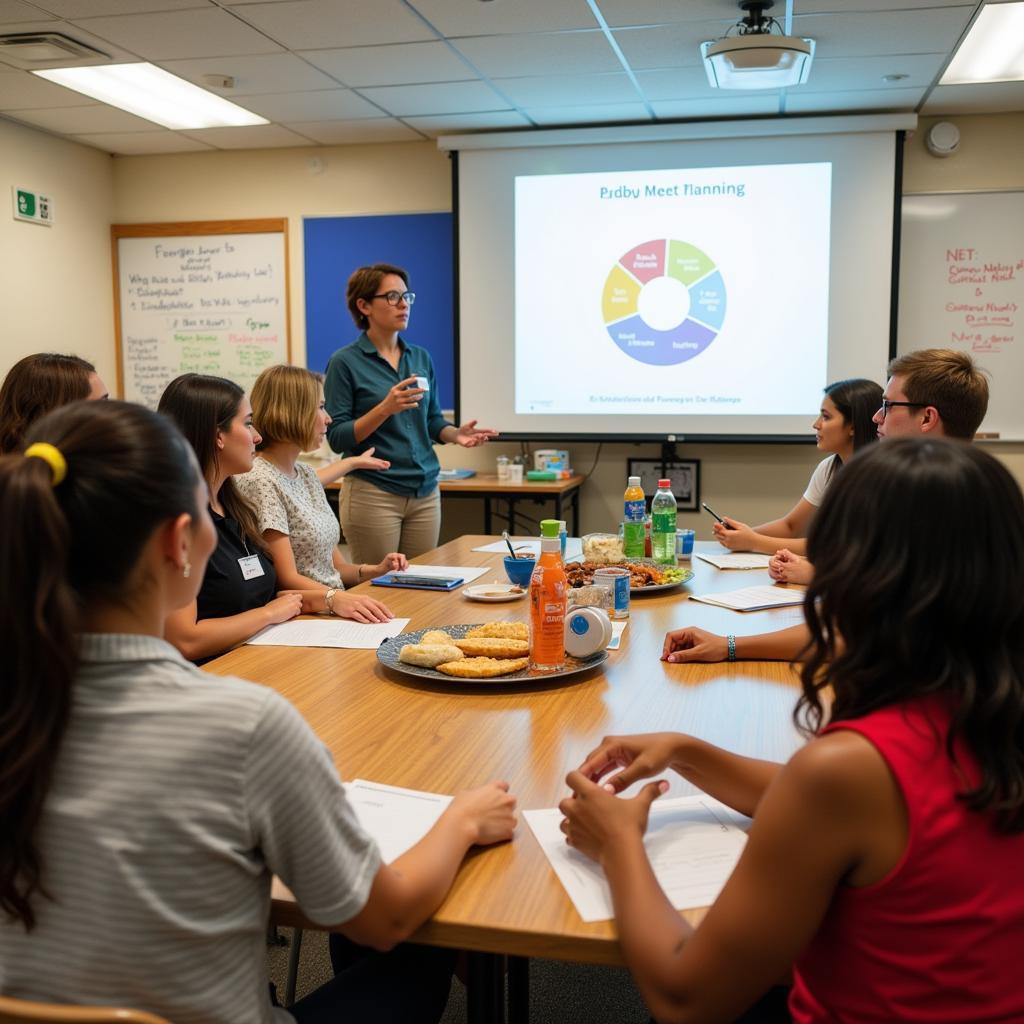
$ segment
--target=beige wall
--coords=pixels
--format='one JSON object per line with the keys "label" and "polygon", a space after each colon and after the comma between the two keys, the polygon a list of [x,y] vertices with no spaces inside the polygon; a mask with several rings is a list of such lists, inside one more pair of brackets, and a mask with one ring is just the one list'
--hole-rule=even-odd
{"label": "beige wall", "polygon": [[[114,353],[109,228],[113,212],[113,159],[106,154],[0,119],[0,307],[3,319],[3,338],[0,347],[0,377],[22,356],[44,350],[72,352],[92,361],[111,388],[116,378]],[[54,206],[54,224],[48,227],[12,219],[12,185],[51,196]]]}
{"label": "beige wall", "polygon": [[[93,359],[114,380],[108,223],[285,216],[289,219],[292,347],[294,362],[305,360],[302,217],[445,210],[450,208],[449,159],[431,143],[291,149],[110,158],[91,150],[0,121],[0,166],[29,187],[52,188],[57,206],[58,227],[47,229],[0,219],[2,286],[18,341],[3,356],[4,368],[23,353],[56,345],[54,338],[68,337],[67,346]],[[683,445],[683,455],[701,460],[703,496],[720,511],[755,523],[781,515],[797,501],[818,458],[813,446],[747,445]],[[904,178],[906,191],[1024,188],[1024,114],[953,118],[963,133],[960,153],[943,161],[931,157],[922,146],[928,119],[907,142]],[[583,528],[605,529],[618,519],[628,457],[657,457],[657,445],[605,444],[583,493]],[[490,469],[497,453],[516,454],[519,446],[505,444],[467,452],[450,447],[442,454],[445,465]],[[448,503],[445,537],[479,528],[480,512],[473,502]],[[992,445],[992,449],[1024,480],[1024,445]],[[570,445],[576,469],[587,471],[595,461],[595,444]],[[701,538],[711,535],[707,514],[681,515],[681,525],[693,525]],[[486,409],[470,409],[466,413],[486,421]]]}

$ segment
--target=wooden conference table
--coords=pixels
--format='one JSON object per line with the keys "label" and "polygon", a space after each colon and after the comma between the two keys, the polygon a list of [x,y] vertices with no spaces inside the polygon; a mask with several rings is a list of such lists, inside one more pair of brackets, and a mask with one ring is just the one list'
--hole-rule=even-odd
{"label": "wooden conference table", "polygon": [[[497,778],[508,781],[521,809],[553,807],[567,794],[563,779],[605,735],[666,730],[684,731],[746,755],[785,761],[800,743],[790,718],[798,692],[797,676],[789,665],[772,661],[674,666],[658,661],[664,635],[671,628],[692,624],[723,634],[750,635],[800,622],[800,608],[742,614],[686,600],[689,594],[732,590],[769,580],[766,571],[720,571],[694,558],[695,579],[681,588],[635,598],[620,649],[591,674],[533,685],[435,683],[391,673],[378,663],[374,651],[242,646],[205,667],[214,673],[238,675],[271,686],[294,704],[333,753],[340,775],[447,794]],[[416,935],[416,941],[511,957],[539,957],[611,965],[622,964],[613,922],[585,923],[581,921],[525,822],[521,821],[512,843],[471,851],[444,903]],[[414,629],[453,624],[528,619],[527,598],[507,603],[472,603],[459,593],[369,588]],[[479,583],[504,578],[500,555],[471,551],[494,537],[461,537],[415,560],[427,564],[489,567]],[[482,1020],[505,1019],[491,992],[470,1016]],[[303,924],[300,911],[286,900],[275,902],[276,919],[283,924]],[[684,780],[670,774],[671,796],[695,792]],[[698,544],[698,549],[722,551],[717,544]],[[687,911],[684,915],[696,923],[702,911]],[[493,957],[489,982],[498,982]]]}

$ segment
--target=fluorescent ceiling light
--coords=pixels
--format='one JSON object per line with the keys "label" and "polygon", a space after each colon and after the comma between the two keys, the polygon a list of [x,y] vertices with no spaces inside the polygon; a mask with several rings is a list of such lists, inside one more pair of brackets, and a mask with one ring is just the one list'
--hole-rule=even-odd
{"label": "fluorescent ceiling light", "polygon": [[774,89],[800,85],[807,81],[815,49],[814,40],[764,32],[725,37],[715,41],[703,42],[700,47],[710,85],[717,88],[740,89]]}
{"label": "fluorescent ceiling light", "polygon": [[268,120],[250,112],[231,102],[148,63],[133,63],[83,67],[37,70],[34,74],[174,130],[270,124]]}
{"label": "fluorescent ceiling light", "polygon": [[1024,80],[1024,2],[985,5],[941,79],[940,85],[967,84]]}

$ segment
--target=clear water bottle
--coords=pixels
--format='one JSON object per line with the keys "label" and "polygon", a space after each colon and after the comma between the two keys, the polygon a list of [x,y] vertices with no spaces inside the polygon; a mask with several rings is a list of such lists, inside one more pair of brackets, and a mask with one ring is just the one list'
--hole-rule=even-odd
{"label": "clear water bottle", "polygon": [[671,480],[661,479],[658,483],[658,489],[652,501],[652,531],[651,535],[652,557],[655,563],[663,565],[674,565],[676,561],[677,502],[671,490]]}

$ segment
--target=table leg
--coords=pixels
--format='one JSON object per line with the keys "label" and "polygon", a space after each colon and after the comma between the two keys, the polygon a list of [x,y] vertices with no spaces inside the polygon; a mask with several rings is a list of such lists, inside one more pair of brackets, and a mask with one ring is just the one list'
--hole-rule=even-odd
{"label": "table leg", "polygon": [[491,535],[492,531],[492,509],[490,496],[484,496],[484,531],[485,535]]}
{"label": "table leg", "polygon": [[508,986],[508,1024],[529,1024],[529,959],[525,957],[509,956],[507,960]]}
{"label": "table leg", "polygon": [[509,533],[514,536],[517,532],[515,513],[516,502],[514,497],[509,496],[507,500],[508,524]]}
{"label": "table leg", "polygon": [[581,536],[579,524],[579,501],[581,488],[578,487],[573,490],[571,501],[573,521],[573,536]]}
{"label": "table leg", "polygon": [[563,520],[563,497],[561,492],[555,494],[555,514],[554,518],[559,521]]}
{"label": "table leg", "polygon": [[469,952],[467,956],[467,1024],[504,1024],[506,1019],[505,1004],[504,973],[505,966],[504,957],[499,955],[475,952]]}

